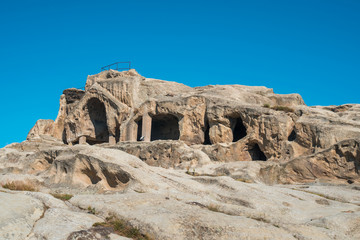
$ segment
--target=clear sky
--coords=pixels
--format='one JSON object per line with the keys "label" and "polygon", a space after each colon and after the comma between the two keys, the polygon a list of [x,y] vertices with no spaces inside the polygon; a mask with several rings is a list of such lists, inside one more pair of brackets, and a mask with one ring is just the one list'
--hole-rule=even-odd
{"label": "clear sky", "polygon": [[216,0],[151,1],[147,0],[107,1],[66,1],[0,1],[0,68],[1,90],[0,147],[13,142],[23,141],[37,119],[56,119],[60,96],[65,88],[84,87],[87,75],[97,74],[102,66],[118,61],[132,61],[134,67],[142,76],[180,82],[192,86],[215,84],[263,85],[274,89],[275,93],[300,93],[308,105],[336,105],[360,102],[360,0],[354,0]]}

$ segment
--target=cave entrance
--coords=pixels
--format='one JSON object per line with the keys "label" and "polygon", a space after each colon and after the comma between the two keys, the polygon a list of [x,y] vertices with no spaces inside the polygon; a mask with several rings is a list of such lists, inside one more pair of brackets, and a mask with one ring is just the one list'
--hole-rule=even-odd
{"label": "cave entrance", "polygon": [[90,118],[90,119],[94,127],[95,137],[95,138],[91,137],[87,137],[87,142],[92,145],[93,144],[97,144],[107,142],[109,141],[109,133],[107,123],[106,111],[104,103],[102,103],[99,99],[95,98],[92,98],[88,101],[87,106],[88,111]]}
{"label": "cave entrance", "polygon": [[206,145],[211,145],[210,137],[209,135],[210,127],[209,122],[206,122],[205,127],[204,136],[204,140],[203,144]]}
{"label": "cave entrance", "polygon": [[141,117],[137,122],[136,120],[137,128],[137,141],[143,141],[142,128],[143,122]]}
{"label": "cave entrance", "polygon": [[266,161],[267,159],[265,155],[261,150],[258,144],[256,143],[252,145],[249,145],[248,150],[249,153],[253,161]]}
{"label": "cave entrance", "polygon": [[151,141],[158,140],[178,140],[180,136],[178,120],[177,117],[174,116],[170,114],[159,114],[161,115],[156,115],[152,117],[151,136]]}
{"label": "cave entrance", "polygon": [[233,134],[233,142],[235,142],[245,137],[247,134],[246,128],[243,123],[242,118],[238,117],[240,118],[230,118],[230,124]]}

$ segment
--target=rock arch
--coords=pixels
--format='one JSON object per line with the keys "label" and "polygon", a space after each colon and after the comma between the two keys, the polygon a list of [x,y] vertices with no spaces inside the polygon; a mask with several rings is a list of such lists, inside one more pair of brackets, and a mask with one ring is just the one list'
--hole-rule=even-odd
{"label": "rock arch", "polygon": [[[116,144],[117,141],[125,140],[126,132],[126,127],[123,123],[130,115],[130,107],[119,101],[106,90],[95,82],[91,87],[87,88],[83,97],[78,102],[76,105],[64,106],[69,113],[65,120],[64,126],[66,133],[65,135],[67,144],[77,144],[77,142],[84,144],[85,142],[92,144],[107,142],[111,144]],[[90,110],[94,104],[100,107],[94,107],[94,109],[100,109],[101,114],[101,118],[96,117],[95,111]],[[101,126],[106,129],[107,126],[107,131],[99,131],[102,128],[97,126],[96,122],[101,122]],[[105,134],[100,134],[102,132]]]}
{"label": "rock arch", "polygon": [[158,140],[178,140],[180,136],[179,125],[179,121],[177,117],[171,114],[160,114],[158,115],[152,116],[151,135],[151,141]]}

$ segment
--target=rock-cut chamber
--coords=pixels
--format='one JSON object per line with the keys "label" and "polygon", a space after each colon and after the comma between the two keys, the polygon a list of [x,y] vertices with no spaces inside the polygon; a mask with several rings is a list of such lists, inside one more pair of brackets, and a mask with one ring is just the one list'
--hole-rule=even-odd
{"label": "rock-cut chamber", "polygon": [[151,141],[158,140],[178,140],[180,136],[179,126],[178,122],[178,118],[170,114],[159,114],[161,115],[156,115],[152,117],[151,137]]}
{"label": "rock-cut chamber", "polygon": [[107,123],[106,111],[105,106],[101,101],[96,98],[93,98],[89,100],[87,104],[87,108],[91,122],[93,125],[93,131],[94,131],[92,135],[87,137],[87,142],[90,144],[95,144],[99,143],[108,142],[109,140],[109,133]]}

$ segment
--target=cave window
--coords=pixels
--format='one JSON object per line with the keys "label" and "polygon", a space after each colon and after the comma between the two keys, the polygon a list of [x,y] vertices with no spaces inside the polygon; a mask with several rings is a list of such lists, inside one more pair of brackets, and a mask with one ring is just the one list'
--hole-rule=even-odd
{"label": "cave window", "polygon": [[248,151],[253,161],[266,161],[267,159],[265,155],[261,150],[258,144],[256,142],[254,145],[250,145]]}
{"label": "cave window", "polygon": [[141,117],[137,122],[136,120],[137,126],[137,141],[142,141],[142,139],[140,138],[144,137],[142,135],[142,126],[143,122]]}
{"label": "cave window", "polygon": [[115,133],[115,139],[117,143],[118,141],[119,143],[121,134],[120,129],[120,124],[118,123],[116,124]]}
{"label": "cave window", "polygon": [[158,140],[178,140],[180,136],[178,120],[177,117],[174,116],[170,114],[159,114],[161,115],[156,115],[152,117],[151,136],[151,141]]}
{"label": "cave window", "polygon": [[230,121],[231,127],[233,134],[233,142],[235,142],[243,138],[247,135],[246,128],[243,123],[242,119],[240,117],[238,118],[231,118]]}
{"label": "cave window", "polygon": [[92,145],[93,144],[103,143],[109,141],[109,133],[107,123],[106,111],[104,103],[102,103],[99,99],[95,98],[92,98],[88,101],[87,106],[88,111],[90,118],[90,119],[94,127],[95,137],[95,138],[87,136],[87,142]]}
{"label": "cave window", "polygon": [[295,140],[297,135],[296,134],[295,130],[292,130],[292,131],[288,137],[288,141],[294,141]]}

